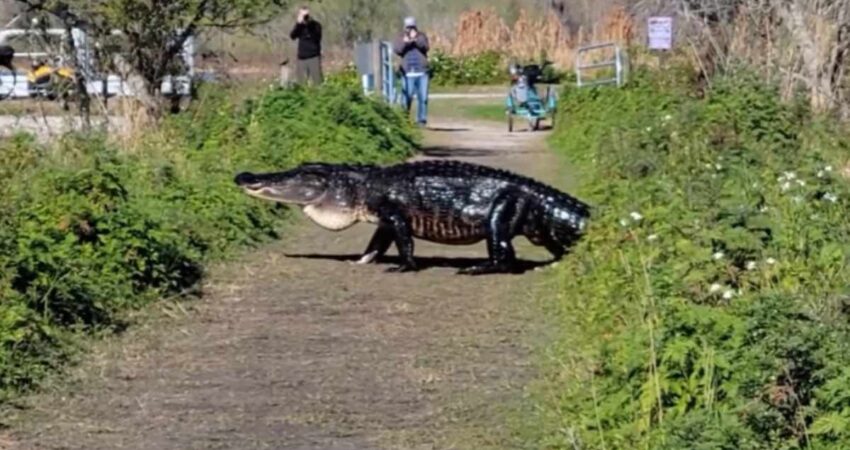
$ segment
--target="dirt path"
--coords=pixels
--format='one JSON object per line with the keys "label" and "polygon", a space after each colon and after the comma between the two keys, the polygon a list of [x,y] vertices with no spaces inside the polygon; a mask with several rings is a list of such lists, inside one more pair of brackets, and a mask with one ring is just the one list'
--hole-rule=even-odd
{"label": "dirt path", "polygon": [[[417,241],[416,256],[428,269],[414,274],[385,274],[386,265],[356,266],[349,263],[363,250],[373,229],[366,225],[340,233],[330,233],[307,223],[297,226],[289,238],[214,269],[201,301],[189,303],[189,314],[157,314],[158,320],[145,320],[120,339],[98,345],[94,354],[70,376],[72,380],[29,400],[0,446],[21,449],[359,449],[506,448],[504,430],[499,428],[499,406],[518,399],[529,372],[525,335],[534,325],[526,307],[528,291],[540,278],[540,272],[472,278],[454,275],[455,270],[486,256],[483,244],[467,247],[436,246]],[[565,180],[555,180],[557,162],[543,149],[543,133],[505,133],[503,125],[448,118],[432,123],[423,158],[455,158],[508,168],[563,186]],[[517,238],[519,256],[544,262],[549,255]]]}

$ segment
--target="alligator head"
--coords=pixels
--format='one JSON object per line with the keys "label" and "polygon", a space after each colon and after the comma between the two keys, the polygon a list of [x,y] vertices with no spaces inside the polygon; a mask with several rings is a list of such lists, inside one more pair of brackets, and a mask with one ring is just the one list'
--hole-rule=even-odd
{"label": "alligator head", "polygon": [[360,220],[369,220],[362,205],[358,204],[367,174],[375,166],[356,166],[320,163],[306,163],[296,168],[283,172],[254,173],[244,172],[237,175],[234,181],[248,194],[255,197],[276,202],[300,206],[307,216],[322,227],[335,231],[347,228]]}

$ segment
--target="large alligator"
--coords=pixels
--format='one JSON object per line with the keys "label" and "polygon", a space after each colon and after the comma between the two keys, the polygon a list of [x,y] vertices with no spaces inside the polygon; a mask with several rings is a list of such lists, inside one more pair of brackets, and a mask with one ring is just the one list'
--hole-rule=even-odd
{"label": "large alligator", "polygon": [[588,205],[563,192],[527,177],[489,167],[454,161],[420,161],[389,166],[307,163],[288,171],[258,174],[244,172],[237,175],[234,182],[252,196],[277,202],[297,205],[317,224],[329,230],[343,230],[358,222],[377,223],[377,229],[358,263],[369,263],[384,255],[394,241],[401,259],[401,265],[389,270],[402,272],[417,270],[413,255],[414,237],[444,244],[458,245],[471,244],[486,240],[489,257],[487,262],[459,271],[466,274],[509,272],[515,270],[515,254],[511,241],[515,236],[523,235],[536,245],[545,247],[558,261],[583,232],[590,214]]}

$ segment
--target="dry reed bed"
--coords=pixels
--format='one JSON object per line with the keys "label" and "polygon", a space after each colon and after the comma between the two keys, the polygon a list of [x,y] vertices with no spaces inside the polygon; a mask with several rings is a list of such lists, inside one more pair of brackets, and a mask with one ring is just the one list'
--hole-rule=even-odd
{"label": "dry reed bed", "polygon": [[[635,39],[636,31],[634,19],[623,8],[614,8],[607,13],[600,22],[590,27],[582,27],[571,29],[562,23],[554,12],[537,19],[523,9],[514,24],[510,26],[493,9],[466,11],[460,17],[453,37],[439,34],[432,36],[433,47],[453,56],[466,56],[491,51],[502,53],[511,58],[522,60],[534,60],[544,56],[560,68],[566,70],[574,68],[577,49],[582,45],[604,42],[615,42],[625,46],[631,45]],[[600,52],[594,58],[607,58],[611,56]]]}

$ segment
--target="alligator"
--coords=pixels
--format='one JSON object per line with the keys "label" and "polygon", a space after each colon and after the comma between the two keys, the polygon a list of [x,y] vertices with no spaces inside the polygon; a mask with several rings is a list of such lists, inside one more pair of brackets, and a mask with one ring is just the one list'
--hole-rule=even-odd
{"label": "alligator", "polygon": [[474,275],[503,272],[515,272],[517,268],[515,252],[511,242],[514,237],[522,235],[535,245],[545,247],[554,257],[552,262],[558,261],[583,234],[590,215],[589,205],[546,184],[512,172],[464,162],[443,160],[428,160],[387,166],[309,162],[287,171],[262,173],[243,172],[236,175],[234,182],[251,196],[280,203],[299,206],[306,215],[321,227],[335,231],[344,230],[359,222],[376,223],[377,228],[358,263],[367,264],[379,260],[394,242],[402,263],[389,271],[402,272],[419,270],[414,259],[414,238],[450,245],[467,245],[486,240],[489,258],[484,263],[458,270],[462,274]]}

